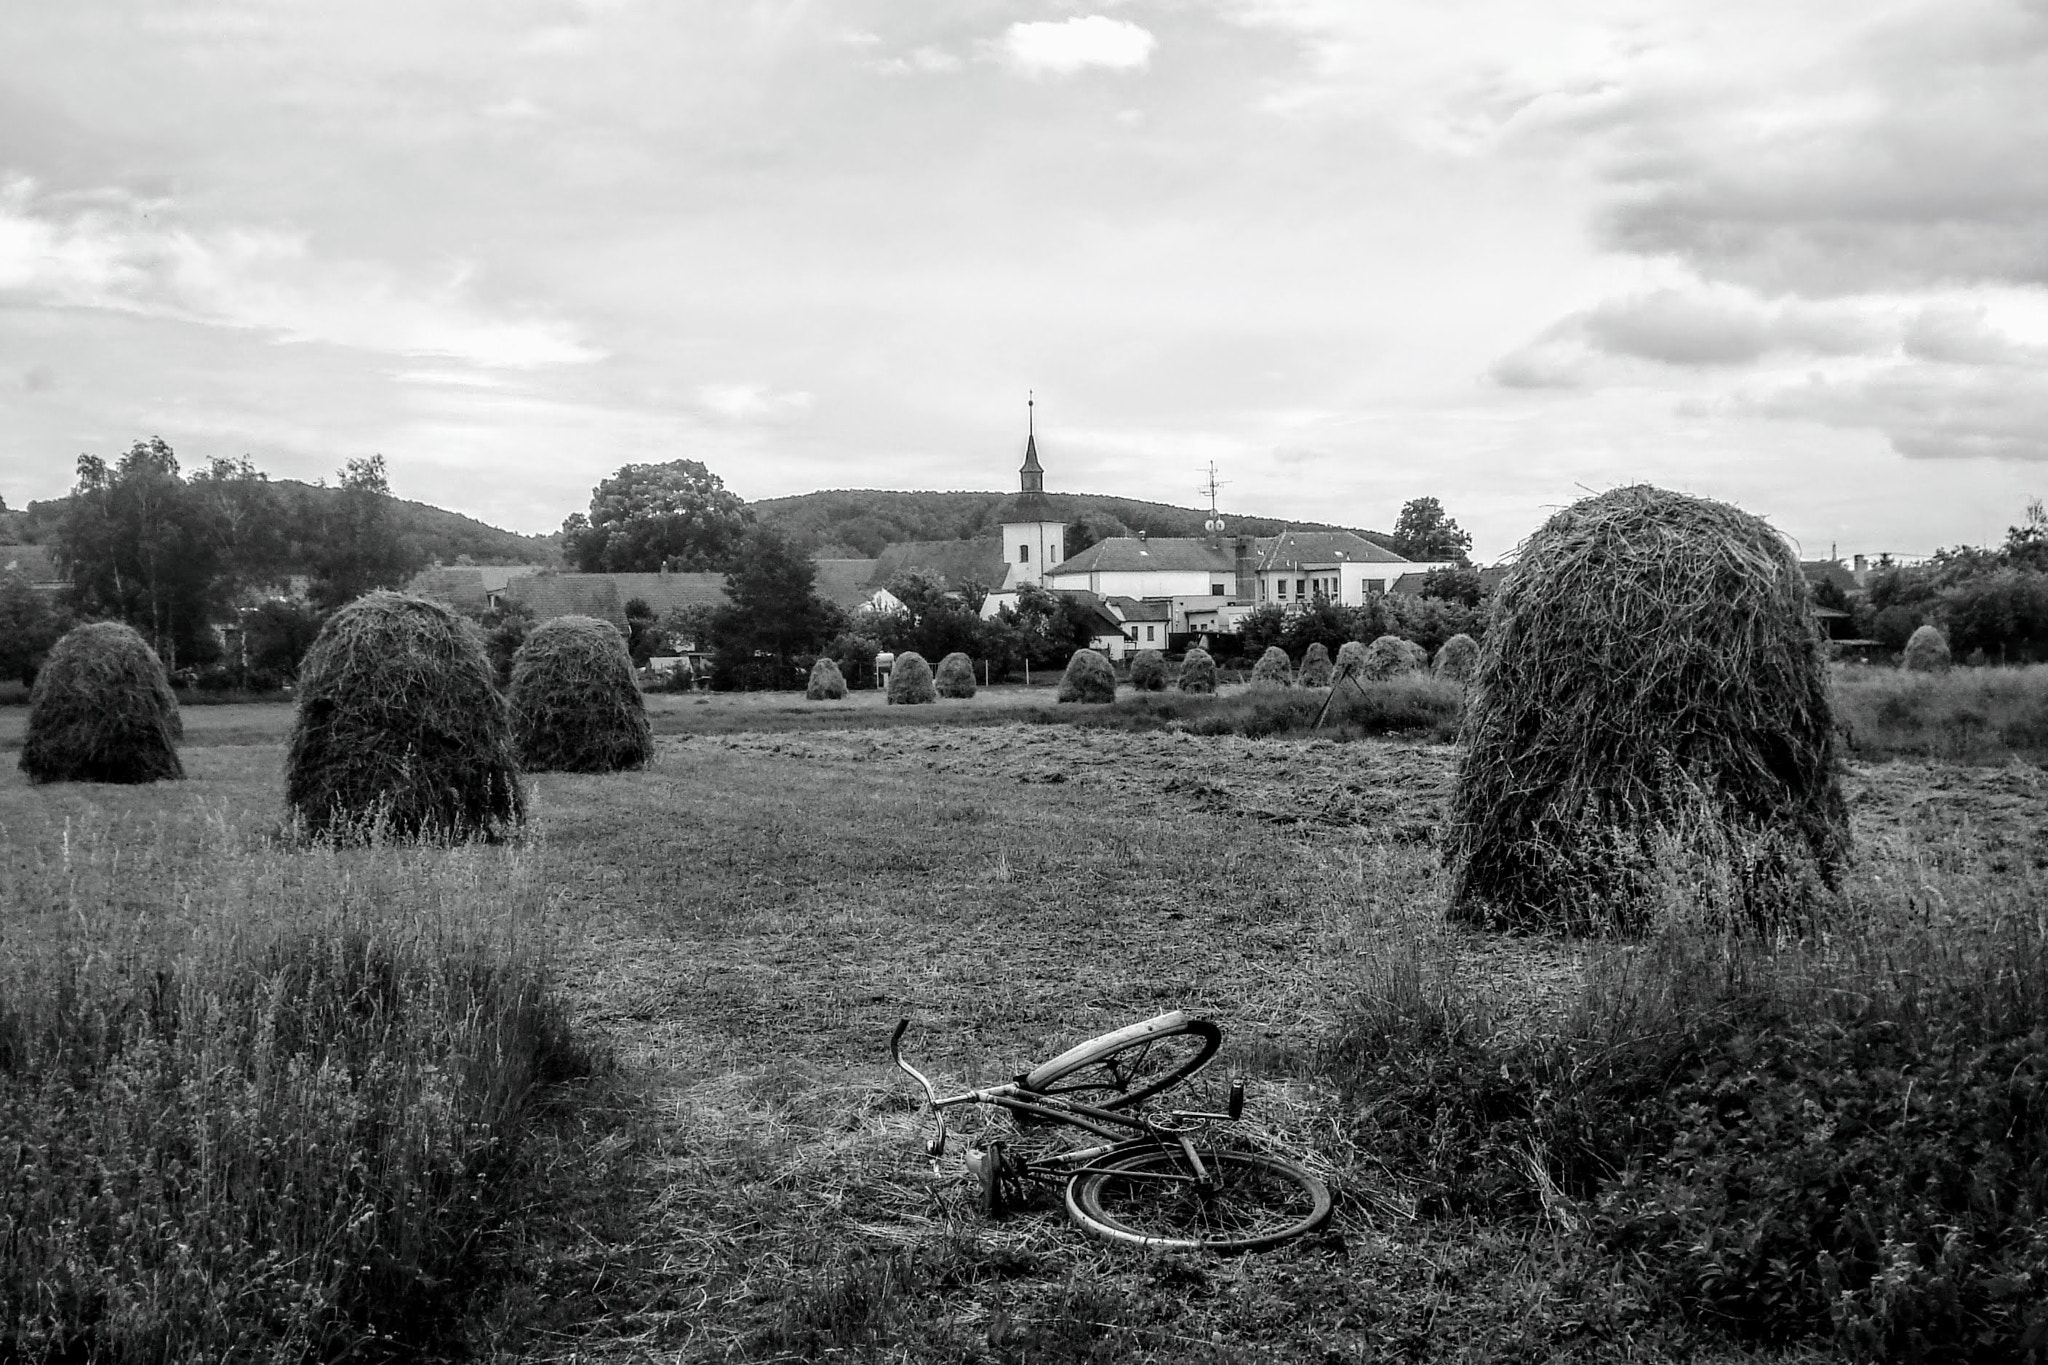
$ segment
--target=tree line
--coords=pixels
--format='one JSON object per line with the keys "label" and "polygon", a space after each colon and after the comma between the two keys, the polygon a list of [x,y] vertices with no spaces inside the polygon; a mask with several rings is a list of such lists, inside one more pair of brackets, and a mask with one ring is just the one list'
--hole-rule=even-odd
{"label": "tree line", "polygon": [[2035,662],[2048,660],[2048,510],[2036,499],[2029,504],[2023,525],[2009,527],[2004,544],[1994,547],[1961,546],[1939,550],[1924,564],[1904,567],[1882,557],[1860,593],[1853,596],[1830,584],[1815,589],[1817,602],[1850,612],[1857,635],[1901,649],[1918,625],[1934,624],[1942,628],[1956,657],[1985,662]]}

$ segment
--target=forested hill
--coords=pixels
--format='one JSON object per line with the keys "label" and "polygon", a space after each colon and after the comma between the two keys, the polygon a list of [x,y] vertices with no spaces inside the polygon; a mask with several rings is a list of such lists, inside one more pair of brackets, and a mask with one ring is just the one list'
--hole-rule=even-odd
{"label": "forested hill", "polygon": [[[421,502],[393,498],[399,536],[421,560],[450,563],[464,557],[477,564],[529,563],[556,566],[561,560],[558,538],[523,535],[494,527],[476,519]],[[69,504],[69,497],[31,502],[20,512],[0,513],[0,542],[43,543],[52,540]],[[319,487],[294,480],[270,480],[290,509],[304,513],[323,499],[340,496],[340,489]]]}
{"label": "forested hill", "polygon": [[[1011,495],[1003,493],[866,490],[828,490],[750,503],[760,521],[776,526],[813,554],[873,558],[889,543],[971,538],[996,532],[1000,505]],[[1206,511],[1132,499],[1086,494],[1050,493],[1045,495],[1063,521],[1085,527],[1090,541],[1142,532],[1154,536],[1202,536]],[[1270,536],[1290,527],[1301,530],[1353,530],[1379,544],[1389,544],[1390,537],[1380,532],[1328,524],[1239,515],[1226,511],[1222,515],[1232,533]]]}

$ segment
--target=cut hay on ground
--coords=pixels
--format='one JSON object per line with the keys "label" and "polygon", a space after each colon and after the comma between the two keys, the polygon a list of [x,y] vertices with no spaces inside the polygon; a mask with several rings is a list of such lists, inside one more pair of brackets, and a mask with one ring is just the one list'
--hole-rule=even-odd
{"label": "cut hay on ground", "polygon": [[886,698],[888,704],[934,704],[938,699],[930,666],[920,653],[913,651],[905,651],[897,656],[889,674]]}
{"label": "cut hay on ground", "polygon": [[848,689],[844,676],[834,660],[828,657],[821,657],[813,664],[806,689],[806,698],[813,701],[845,699]]}
{"label": "cut hay on ground", "polygon": [[1195,647],[1188,650],[1183,659],[1178,681],[1179,690],[1193,694],[1214,694],[1217,684],[1217,668],[1212,655],[1201,647]]}
{"label": "cut hay on ground", "polygon": [[509,695],[515,748],[526,771],[611,772],[642,767],[654,757],[651,729],[624,636],[606,620],[575,615],[550,619],[530,632],[514,655]]}
{"label": "cut hay on ground", "polygon": [[176,746],[183,733],[181,714],[159,658],[138,633],[125,624],[106,622],[79,626],[66,633],[52,648],[34,683],[19,769],[33,782],[80,781],[132,784],[184,777]]}
{"label": "cut hay on ground", "polygon": [[1325,643],[1318,641],[1310,644],[1305,652],[1296,681],[1297,685],[1304,687],[1325,687],[1331,685],[1333,670],[1332,661]]}
{"label": "cut hay on ground", "polygon": [[1146,649],[1137,652],[1133,657],[1130,668],[1130,683],[1137,691],[1159,691],[1164,689],[1166,684],[1166,668],[1163,656],[1158,650]]}
{"label": "cut hay on ground", "polygon": [[436,602],[381,590],[350,603],[329,620],[301,665],[299,697],[287,754],[287,802],[304,830],[314,836],[352,843],[379,836],[457,840],[496,837],[519,825],[526,813],[506,701],[494,684],[490,661],[459,618]]}
{"label": "cut hay on ground", "polygon": [[1114,670],[1108,659],[1095,649],[1086,648],[1075,651],[1059,685],[1058,702],[1109,703],[1115,701],[1116,683]]}
{"label": "cut hay on ground", "polygon": [[1945,634],[1932,624],[1922,624],[1910,636],[1901,658],[1901,666],[1905,671],[1939,673],[1948,671],[1952,662],[1950,648]]}
{"label": "cut hay on ground", "polygon": [[965,699],[975,697],[977,689],[972,660],[963,652],[953,651],[942,659],[934,675],[934,687],[940,697],[952,699]]}
{"label": "cut hay on ground", "polygon": [[1369,680],[1382,681],[1421,671],[1420,648],[1405,640],[1389,634],[1378,637],[1365,647],[1363,665],[1364,677]]}
{"label": "cut hay on ground", "polygon": [[1250,681],[1254,685],[1291,687],[1294,682],[1292,663],[1285,651],[1278,644],[1267,648],[1253,668]]}
{"label": "cut hay on ground", "polygon": [[1434,677],[1463,684],[1469,682],[1477,663],[1479,650],[1477,642],[1467,634],[1460,633],[1452,636],[1440,646],[1432,666]]}
{"label": "cut hay on ground", "polygon": [[1806,922],[1836,875],[1849,847],[1824,654],[1797,559],[1784,539],[1761,519],[1727,505],[1637,485],[1589,498],[1555,515],[1524,546],[1500,592],[1469,695],[1446,849],[1454,873],[1453,914],[1470,922],[1599,932],[1642,928],[1659,879],[1677,877],[1719,888],[1717,908],[1733,922],[1769,928]]}

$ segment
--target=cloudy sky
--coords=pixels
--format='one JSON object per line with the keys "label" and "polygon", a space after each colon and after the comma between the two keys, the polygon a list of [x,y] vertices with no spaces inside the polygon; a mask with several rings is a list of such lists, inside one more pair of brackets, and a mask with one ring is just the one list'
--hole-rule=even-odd
{"label": "cloudy sky", "polygon": [[1585,0],[1079,0],[688,0],[73,0],[0,6],[0,494],[12,505],[66,491],[75,459],[161,433],[188,462],[245,453],[274,475],[317,478],[356,454],[384,453],[397,491],[526,531],[550,531],[621,463],[698,457],[748,499],[833,487],[1011,488],[1032,388],[1050,486],[1191,504],[1212,460],[1227,509],[1388,527],[1406,498],[1438,495],[1491,559],[1583,492],[1649,479],[1763,512],[1814,555],[1994,542],[2048,486],[2048,0],[1680,0],[1658,5]]}

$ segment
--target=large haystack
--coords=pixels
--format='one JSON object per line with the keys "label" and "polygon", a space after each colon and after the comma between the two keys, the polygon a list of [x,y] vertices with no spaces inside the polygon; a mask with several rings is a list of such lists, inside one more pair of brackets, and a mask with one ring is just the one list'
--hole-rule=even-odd
{"label": "large haystack", "polygon": [[934,704],[938,699],[930,666],[920,653],[913,651],[905,651],[897,655],[889,674],[886,698],[888,704]]}
{"label": "large haystack", "polygon": [[287,801],[308,834],[352,843],[379,834],[400,838],[462,839],[498,836],[522,821],[525,810],[507,703],[494,684],[491,663],[459,618],[436,602],[381,590],[350,603],[329,620],[300,666],[298,703],[287,754]]}
{"label": "large haystack", "polygon": [[964,652],[954,651],[942,659],[934,675],[934,686],[939,696],[951,699],[966,699],[976,696],[977,688],[972,661]]}
{"label": "large haystack", "polygon": [[1901,667],[1907,671],[1941,673],[1949,670],[1952,662],[1949,644],[1943,632],[1931,624],[1923,624],[1917,628],[1909,638],[1901,658]]}
{"label": "large haystack", "polygon": [[1159,650],[1146,649],[1136,652],[1131,661],[1129,680],[1134,689],[1140,691],[1162,691],[1166,684],[1166,668],[1163,656]]}
{"label": "large haystack", "polygon": [[1296,680],[1298,686],[1305,687],[1326,687],[1332,684],[1333,664],[1326,645],[1320,640],[1307,646]]}
{"label": "large haystack", "polygon": [[1201,647],[1193,647],[1188,650],[1184,656],[1177,685],[1181,691],[1193,694],[1214,694],[1217,686],[1217,668],[1212,655]]}
{"label": "large haystack", "polygon": [[1335,660],[1333,680],[1347,678],[1357,681],[1366,680],[1368,670],[1368,651],[1365,643],[1354,640],[1341,645]]}
{"label": "large haystack", "polygon": [[834,660],[829,657],[821,657],[816,660],[810,673],[806,691],[806,698],[813,701],[844,699],[848,693],[848,687],[841,671]]}
{"label": "large haystack", "polygon": [[653,758],[653,737],[625,638],[611,623],[588,616],[562,616],[547,621],[530,632],[514,655],[509,694],[515,748],[526,771],[609,772],[642,767]]}
{"label": "large haystack", "polygon": [[1462,684],[1469,682],[1476,667],[1479,651],[1478,643],[1468,634],[1460,633],[1452,636],[1440,646],[1432,666],[1434,674],[1438,678]]}
{"label": "large haystack", "polygon": [[159,658],[138,633],[125,624],[106,622],[78,626],[59,639],[36,676],[19,767],[32,782],[77,781],[135,784],[184,777],[176,746],[184,733],[179,709]]}
{"label": "large haystack", "polygon": [[1058,702],[1109,703],[1115,700],[1116,682],[1113,668],[1108,659],[1091,647],[1075,650],[1063,675],[1058,691]]}
{"label": "large haystack", "polygon": [[1277,644],[1266,649],[1253,668],[1250,681],[1254,685],[1282,687],[1291,687],[1294,682],[1292,663],[1285,651]]}
{"label": "large haystack", "polygon": [[1420,670],[1421,664],[1417,657],[1421,652],[1419,647],[1399,637],[1388,634],[1378,637],[1365,647],[1363,661],[1363,677],[1369,680],[1382,681],[1414,673]]}
{"label": "large haystack", "polygon": [[1448,833],[1454,915],[1482,923],[1599,931],[1642,927],[1659,883],[1719,888],[1717,909],[1736,922],[1769,928],[1804,922],[1843,862],[1849,843],[1823,649],[1796,556],[1763,520],[1727,505],[1638,485],[1589,498],[1555,515],[1525,544],[1497,600],[1468,701]]}

